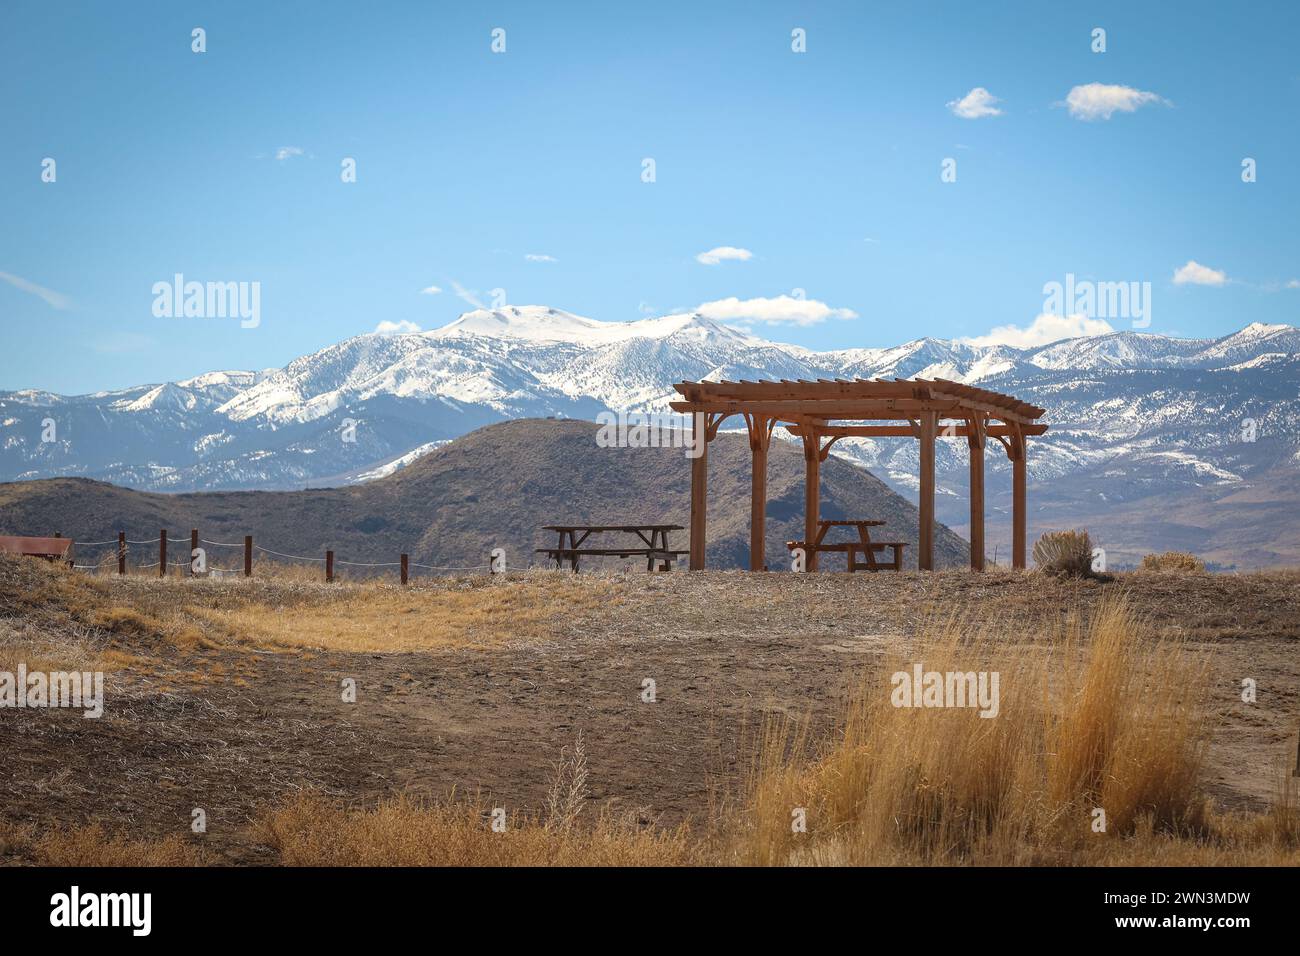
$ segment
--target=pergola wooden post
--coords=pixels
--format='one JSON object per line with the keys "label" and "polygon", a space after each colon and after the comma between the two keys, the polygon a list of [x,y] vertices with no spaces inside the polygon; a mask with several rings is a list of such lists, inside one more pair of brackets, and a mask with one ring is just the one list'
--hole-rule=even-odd
{"label": "pergola wooden post", "polygon": [[1024,435],[1017,428],[1006,448],[1012,461],[1013,475],[1012,565],[1014,569],[1024,569],[1026,565],[1026,470],[1027,446]]}
{"label": "pergola wooden post", "polygon": [[970,537],[971,554],[970,563],[972,570],[983,571],[985,566],[984,454],[987,419],[982,413],[977,413],[968,419],[969,473]]}
{"label": "pergola wooden post", "polygon": [[[704,569],[707,484],[706,450],[723,418],[739,414],[746,419],[753,464],[751,498],[751,570],[764,568],[767,457],[773,431],[779,423],[803,440],[805,463],[805,541],[815,541],[818,532],[820,464],[835,441],[847,437],[915,437],[920,443],[917,568],[934,569],[936,440],[942,422],[945,436],[966,437],[970,451],[971,568],[981,571],[985,564],[984,450],[990,437],[1004,445],[1013,464],[1013,565],[1019,569],[1025,562],[1026,499],[1025,444],[1027,436],[1044,434],[1048,426],[1037,422],[1045,410],[1007,395],[947,380],[820,380],[816,381],[684,382],[674,386],[684,399],[669,404],[674,411],[693,415],[693,439],[704,447],[693,449],[690,568]],[[809,553],[805,568],[816,569],[816,555]]]}
{"label": "pergola wooden post", "polygon": [[708,416],[705,412],[694,412],[692,416],[692,446],[691,493],[689,560],[689,570],[703,570],[705,565],[707,487]]}
{"label": "pergola wooden post", "polygon": [[767,457],[772,432],[777,420],[760,415],[745,413],[745,419],[747,424],[752,458],[750,571],[765,570],[765,532]]}
{"label": "pergola wooden post", "polygon": [[[810,428],[802,433],[802,440],[805,463],[805,543],[815,542],[818,533],[820,464],[822,457],[821,439],[819,434]],[[817,552],[806,548],[805,572],[813,572],[817,570]]]}
{"label": "pergola wooden post", "polygon": [[937,413],[931,409],[921,412],[920,432],[918,559],[918,570],[933,570],[933,538],[935,503],[935,446],[937,426]]}

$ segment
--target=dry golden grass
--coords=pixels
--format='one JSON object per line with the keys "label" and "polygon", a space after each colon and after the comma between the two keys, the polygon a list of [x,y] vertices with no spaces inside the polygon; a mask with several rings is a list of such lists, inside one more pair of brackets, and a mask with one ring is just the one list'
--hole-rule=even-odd
{"label": "dry golden grass", "polygon": [[1051,574],[1070,577],[1086,577],[1092,574],[1092,545],[1088,532],[1080,530],[1045,532],[1034,545],[1032,553],[1033,559],[1039,570]]}
{"label": "dry golden grass", "polygon": [[0,671],[15,673],[20,663],[25,664],[28,671],[83,671],[106,670],[104,656],[85,632],[52,633],[25,626],[20,622],[0,620]]}
{"label": "dry golden grass", "polygon": [[1146,571],[1159,571],[1190,573],[1196,573],[1205,572],[1206,568],[1204,562],[1191,553],[1185,552],[1169,551],[1161,554],[1148,554],[1143,557],[1139,570]]}
{"label": "dry golden grass", "polygon": [[209,861],[200,848],[188,843],[177,834],[157,840],[143,840],[106,832],[99,823],[59,830],[52,830],[39,835],[31,828],[0,824],[0,858],[11,857],[30,865],[68,867],[144,867],[199,866]]}
{"label": "dry golden grass", "polygon": [[565,748],[557,762],[544,814],[504,813],[481,798],[457,799],[454,793],[445,801],[419,801],[406,796],[383,801],[370,810],[349,811],[314,794],[302,794],[259,817],[254,834],[277,851],[283,864],[321,866],[682,866],[706,861],[705,845],[694,841],[685,825],[674,829],[638,826],[634,813],[617,817],[602,812],[589,825],[579,822],[588,797],[585,752],[580,734],[573,748]]}
{"label": "dry golden grass", "polygon": [[[842,734],[824,753],[806,759],[806,741],[788,724],[766,727],[739,833],[729,834],[728,861],[743,864],[914,864],[1151,863],[1244,858],[1258,864],[1299,860],[1293,796],[1280,801],[1273,814],[1246,823],[1209,814],[1196,788],[1207,733],[1201,702],[1205,663],[1177,643],[1147,639],[1129,607],[1112,601],[1085,627],[1072,620],[1046,642],[1008,647],[990,633],[967,633],[955,622],[935,626],[910,655],[887,660],[851,703]],[[975,709],[893,707],[888,676],[897,670],[910,673],[912,662],[922,662],[926,671],[999,671],[999,716],[982,719]],[[807,833],[793,833],[792,814],[800,807],[806,814]],[[1105,832],[1093,831],[1096,809],[1105,811]]]}
{"label": "dry golden grass", "polygon": [[591,611],[617,599],[616,590],[609,582],[555,575],[542,580],[504,580],[464,589],[407,589],[378,585],[342,588],[320,594],[315,601],[300,604],[287,611],[273,603],[251,603],[191,609],[195,615],[229,633],[258,645],[356,652],[400,652],[442,647],[481,647],[508,641],[544,639],[560,635],[560,626],[575,614]]}
{"label": "dry golden grass", "polygon": [[[1276,803],[1269,813],[1223,815],[1208,805],[1198,781],[1210,721],[1202,701],[1206,662],[1177,641],[1161,640],[1124,604],[1102,595],[1085,616],[1031,631],[1009,644],[1005,617],[990,631],[964,620],[937,621],[910,647],[895,647],[853,699],[833,740],[813,741],[803,721],[764,725],[747,787],[733,801],[714,808],[694,830],[642,827],[633,818],[586,810],[586,763],[580,740],[562,755],[543,811],[514,813],[504,833],[492,832],[489,803],[478,798],[423,802],[400,796],[359,811],[310,795],[264,811],[253,834],[286,864],[467,865],[889,864],[1300,865],[1300,822],[1295,779],[1280,775]],[[617,583],[600,577],[542,574],[496,579],[484,576],[407,589],[387,584],[325,586],[314,582],[96,580],[41,564],[0,560],[0,669],[139,668],[131,653],[247,642],[259,646],[374,652],[479,646],[563,635],[572,620],[623,597]],[[35,834],[0,826],[0,858],[63,865],[184,865],[209,861],[186,839],[135,841],[95,826]],[[999,716],[985,719],[969,708],[893,708],[888,675],[915,662],[930,671],[998,671],[1000,678]],[[190,683],[219,678],[225,670],[190,663],[172,678]],[[1043,589],[1097,589],[1096,582],[1035,577]],[[1146,576],[1163,593],[1182,595],[1192,579]],[[807,833],[791,832],[792,809],[806,809]],[[235,684],[257,679],[232,656]],[[1096,807],[1106,810],[1106,832],[1091,829]],[[1294,571],[1275,578],[1293,587]]]}
{"label": "dry golden grass", "polygon": [[671,830],[640,828],[631,821],[602,815],[589,826],[553,826],[538,817],[515,814],[508,817],[503,833],[492,830],[490,805],[478,799],[423,802],[404,797],[383,801],[373,809],[350,812],[317,796],[303,795],[265,814],[258,823],[257,836],[275,849],[284,865],[341,866],[675,866],[702,862],[700,851],[685,828]]}

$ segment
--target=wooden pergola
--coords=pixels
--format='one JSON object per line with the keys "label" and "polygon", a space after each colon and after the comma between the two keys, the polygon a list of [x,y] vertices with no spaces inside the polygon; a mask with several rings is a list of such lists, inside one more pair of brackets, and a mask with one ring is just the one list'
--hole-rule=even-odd
{"label": "wooden pergola", "polygon": [[[1045,411],[1011,396],[946,380],[860,380],[683,382],[673,386],[684,398],[670,404],[674,411],[691,414],[695,456],[692,467],[689,567],[701,571],[705,565],[708,442],[715,438],[721,421],[736,414],[744,417],[752,453],[751,570],[763,570],[767,456],[773,431],[779,424],[802,439],[805,463],[805,541],[814,541],[819,525],[819,468],[835,442],[846,437],[916,437],[920,443],[920,478],[918,568],[933,570],[936,436],[966,438],[970,453],[971,568],[978,571],[984,568],[984,451],[989,438],[1001,443],[1013,465],[1013,568],[1026,566],[1026,438],[1043,434],[1048,427],[1036,421]],[[809,553],[805,564],[808,571],[816,570],[816,553]]]}

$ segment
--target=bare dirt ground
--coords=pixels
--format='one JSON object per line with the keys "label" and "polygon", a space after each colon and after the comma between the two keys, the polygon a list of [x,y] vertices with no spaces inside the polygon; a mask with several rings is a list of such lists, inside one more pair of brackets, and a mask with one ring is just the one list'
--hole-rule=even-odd
{"label": "bare dirt ground", "polygon": [[[360,805],[400,792],[434,795],[479,790],[510,810],[540,807],[560,751],[582,733],[590,767],[590,799],[666,823],[707,818],[711,803],[738,786],[766,714],[806,716],[817,733],[832,733],[851,687],[889,642],[910,640],[928,621],[954,613],[998,630],[1008,642],[1034,641],[1046,622],[1093,611],[1101,600],[1124,592],[1159,633],[1180,636],[1208,655],[1212,728],[1206,787],[1221,806],[1256,809],[1266,805],[1282,760],[1294,761],[1300,714],[1300,573],[1233,575],[1126,574],[1110,582],[1065,582],[1009,572],[881,575],[702,573],[584,575],[530,574],[506,580],[444,579],[398,592],[413,619],[444,612],[448,602],[541,582],[590,592],[591,600],[561,600],[525,620],[515,612],[427,639],[424,649],[395,652],[328,650],[232,634],[208,609],[252,605],[288,622],[333,601],[354,615],[358,599],[394,588],[75,577],[66,572],[30,571],[9,560],[0,569],[0,671],[31,641],[76,630],[91,650],[114,660],[103,718],[92,721],[70,711],[0,710],[0,822],[46,828],[96,821],[137,838],[189,833],[192,809],[207,812],[205,845],[220,863],[275,862],[247,829],[258,810],[306,787]],[[1258,681],[1258,702],[1241,702],[1242,679]],[[344,679],[356,680],[356,703],[341,699]],[[645,679],[654,681],[655,702],[643,701]],[[384,624],[376,623],[375,647],[383,646]]]}

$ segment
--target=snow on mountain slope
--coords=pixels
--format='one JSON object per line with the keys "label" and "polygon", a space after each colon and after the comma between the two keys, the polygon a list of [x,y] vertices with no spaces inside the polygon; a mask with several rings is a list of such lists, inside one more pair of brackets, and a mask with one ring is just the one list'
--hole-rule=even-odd
{"label": "snow on mountain slope", "polygon": [[[1248,483],[1276,468],[1295,470],[1300,459],[1300,329],[1255,323],[1220,339],[1180,339],[1134,330],[1071,340],[1025,350],[924,338],[891,347],[819,352],[766,340],[692,314],[606,323],[541,305],[469,311],[443,329],[405,334],[356,336],[273,370],[214,372],[179,381],[80,396],[61,396],[35,390],[0,393],[0,480],[79,474],[150,490],[298,487],[319,480],[361,480],[386,473],[408,453],[502,419],[545,416],[593,418],[603,410],[666,412],[679,380],[944,377],[1010,393],[1047,409],[1048,434],[1032,443],[1029,468],[1039,502],[1068,501],[1076,514],[1110,506],[1126,496],[1195,494],[1199,489]],[[918,449],[907,438],[839,442],[833,452],[868,467],[904,493],[914,489]],[[942,521],[959,520],[966,487],[966,450],[959,442],[941,441],[937,453]],[[990,453],[989,506],[996,511],[1007,462]],[[45,418],[58,422],[57,441],[41,441]]]}
{"label": "snow on mountain slope", "polygon": [[480,309],[466,313],[443,328],[422,333],[426,338],[441,339],[470,335],[492,338],[513,338],[536,342],[559,342],[585,346],[601,346],[633,339],[664,339],[676,336],[693,338],[702,343],[742,343],[761,341],[697,315],[680,314],[622,322],[601,321],[542,306],[510,306],[495,310]]}

